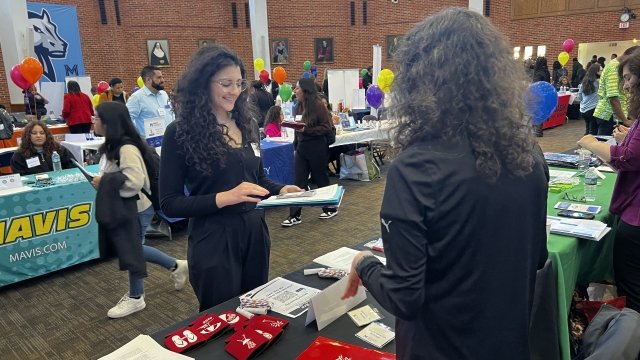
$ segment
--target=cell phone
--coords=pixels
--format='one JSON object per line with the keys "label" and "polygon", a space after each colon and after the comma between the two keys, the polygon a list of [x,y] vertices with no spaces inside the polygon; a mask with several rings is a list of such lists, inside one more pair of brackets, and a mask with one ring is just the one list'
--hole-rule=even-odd
{"label": "cell phone", "polygon": [[594,219],[595,216],[592,214],[590,214],[582,212],[569,210],[562,210],[558,212],[558,216],[571,218],[578,219],[587,219],[589,220]]}

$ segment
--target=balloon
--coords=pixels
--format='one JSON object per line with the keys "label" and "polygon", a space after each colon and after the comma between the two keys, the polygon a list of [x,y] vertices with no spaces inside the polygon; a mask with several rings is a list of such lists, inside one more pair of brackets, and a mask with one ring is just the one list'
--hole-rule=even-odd
{"label": "balloon", "polygon": [[310,72],[312,73],[314,78],[317,78],[318,77],[317,72],[317,68],[314,64],[312,67],[311,65]]}
{"label": "balloon", "polygon": [[306,71],[310,71],[311,67],[311,62],[309,60],[305,60],[307,61],[304,61],[303,65],[303,69]]}
{"label": "balloon", "polygon": [[554,87],[549,82],[539,81],[530,85],[527,92],[525,94],[525,104],[528,112],[532,117],[532,123],[535,125],[539,125],[549,118],[549,117],[554,111],[557,105],[558,99],[557,93]]}
{"label": "balloon", "polygon": [[135,93],[136,91],[140,90],[140,87],[138,86],[134,86],[134,88],[133,88],[131,93]]}
{"label": "balloon", "polygon": [[136,81],[138,87],[141,88],[144,86],[144,82],[141,76],[139,76]]}
{"label": "balloon", "polygon": [[558,56],[558,60],[563,67],[568,61],[569,59],[569,54],[566,52],[561,52]]}
{"label": "balloon", "polygon": [[104,81],[99,81],[96,87],[97,94],[101,94],[109,88],[109,84],[108,83]]}
{"label": "balloon", "polygon": [[24,90],[27,90],[30,86],[31,85],[23,76],[20,71],[20,66],[21,65],[17,64],[12,67],[12,68],[10,72],[10,76],[15,85]]}
{"label": "balloon", "polygon": [[574,48],[575,44],[574,40],[569,38],[570,39],[566,39],[563,43],[563,48],[565,52],[570,53]]}
{"label": "balloon", "polygon": [[292,95],[292,87],[290,83],[283,83],[279,88],[279,94],[282,100],[282,101],[286,102],[290,100]]}
{"label": "balloon", "polygon": [[94,109],[99,103],[100,95],[97,94],[92,97],[92,102]]}
{"label": "balloon", "polygon": [[312,74],[306,71],[305,71],[302,76],[302,78],[311,78]]}
{"label": "balloon", "polygon": [[369,104],[376,109],[377,109],[382,105],[384,98],[384,94],[380,88],[380,87],[376,85],[371,85],[366,91],[366,99]]}
{"label": "balloon", "polygon": [[394,80],[394,74],[391,70],[387,69],[383,69],[378,75],[378,82],[377,84],[383,92],[388,93]]}
{"label": "balloon", "polygon": [[264,70],[261,70],[259,76],[260,81],[264,84],[267,84],[268,81],[270,76],[268,71]]}
{"label": "balloon", "polygon": [[363,77],[367,75],[368,73],[368,69],[365,68],[361,70],[360,73],[360,77]]}
{"label": "balloon", "polygon": [[273,74],[272,78],[279,84],[282,85],[282,84],[286,79],[286,72],[284,68],[280,66],[278,66],[273,70]]}
{"label": "balloon", "polygon": [[264,60],[261,58],[256,58],[254,61],[254,69],[259,72],[263,70],[265,65]]}
{"label": "balloon", "polygon": [[35,84],[41,77],[43,73],[43,68],[41,63],[35,58],[31,57],[26,57],[21,63],[19,67],[21,73],[25,80],[27,80],[31,86],[32,85]]}
{"label": "balloon", "polygon": [[359,89],[363,89],[363,79],[361,78],[359,78]]}

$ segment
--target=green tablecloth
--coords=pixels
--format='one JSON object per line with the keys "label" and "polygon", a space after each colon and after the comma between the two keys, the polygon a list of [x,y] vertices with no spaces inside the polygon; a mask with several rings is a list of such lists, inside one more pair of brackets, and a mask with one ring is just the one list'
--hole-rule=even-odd
{"label": "green tablecloth", "polygon": [[[603,280],[613,280],[612,258],[614,229],[598,242],[589,240],[579,239],[559,235],[551,234],[547,243],[549,258],[552,260],[557,277],[559,328],[561,350],[563,359],[571,360],[568,326],[568,315],[573,291],[576,283],[587,284],[592,281]],[[596,215],[596,219],[602,221],[610,223],[609,208],[612,193],[616,178],[616,173],[602,173],[607,177],[599,181],[595,205],[602,206],[601,212]],[[553,208],[558,201],[569,201],[562,199],[563,193],[550,193],[548,197],[548,203],[547,214],[552,215],[557,215],[558,210]],[[581,197],[583,193],[583,182],[566,191],[571,195]]]}

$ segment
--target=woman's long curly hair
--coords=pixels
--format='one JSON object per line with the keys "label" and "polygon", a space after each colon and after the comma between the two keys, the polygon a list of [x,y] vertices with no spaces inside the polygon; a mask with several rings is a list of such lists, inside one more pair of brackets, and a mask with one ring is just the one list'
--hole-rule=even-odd
{"label": "woman's long curly hair", "polygon": [[493,183],[505,168],[514,175],[523,176],[531,172],[534,164],[533,151],[535,144],[532,134],[530,116],[525,113],[523,98],[527,82],[523,70],[512,58],[512,52],[502,34],[483,16],[461,8],[449,8],[425,19],[408,33],[395,55],[398,68],[392,90],[392,110],[400,122],[396,127],[396,142],[403,147],[419,142],[441,139],[453,142],[469,141],[476,159],[476,168],[480,176]]}
{"label": "woman's long curly hair", "polygon": [[[210,175],[212,160],[225,167],[225,154],[232,149],[224,136],[228,131],[227,127],[218,123],[212,107],[211,92],[211,81],[218,72],[229,66],[236,66],[240,68],[242,78],[246,78],[246,71],[242,62],[234,52],[219,44],[199,48],[192,57],[180,79],[173,94],[173,102],[176,113],[176,140],[181,147],[180,151],[185,155],[187,166],[194,166],[197,170]],[[242,134],[244,142],[259,142],[259,135],[257,129],[257,120],[258,112],[254,105],[247,101],[248,96],[247,91],[242,91],[236,101],[231,115]]]}
{"label": "woman's long curly hair", "polygon": [[[630,74],[640,77],[640,50],[634,50],[631,54],[623,56],[618,66],[618,73],[621,86],[624,84],[623,72],[625,66],[628,66]],[[640,81],[638,81],[633,88],[629,89],[628,97],[629,113],[629,117],[632,119],[636,119],[640,118]]]}
{"label": "woman's long curly hair", "polygon": [[48,158],[52,155],[54,151],[58,151],[60,149],[60,145],[55,141],[51,132],[45,123],[39,120],[31,120],[24,128],[20,145],[17,151],[26,158],[34,156],[37,152],[37,151],[31,140],[31,132],[35,126],[40,126],[44,130],[45,136],[45,142],[43,145],[43,152]]}

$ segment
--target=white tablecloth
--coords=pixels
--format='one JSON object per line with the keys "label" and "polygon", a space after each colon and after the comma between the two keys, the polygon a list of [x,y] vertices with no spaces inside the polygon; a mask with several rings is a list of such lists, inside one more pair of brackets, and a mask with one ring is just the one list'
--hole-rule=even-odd
{"label": "white tablecloth", "polygon": [[[389,121],[381,121],[376,128],[357,130],[359,131],[343,131],[342,134],[336,136],[336,142],[329,147],[331,147],[359,143],[364,143],[375,140],[382,140],[390,138],[389,132],[391,124]],[[268,138],[272,141],[285,142],[293,142],[293,136],[289,136],[287,137],[278,137]]]}
{"label": "white tablecloth", "polygon": [[63,146],[71,152],[74,157],[81,165],[84,161],[84,157],[83,150],[98,150],[100,146],[104,143],[104,137],[99,137],[94,140],[87,141],[81,142],[76,142],[62,141],[61,144]]}

